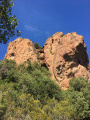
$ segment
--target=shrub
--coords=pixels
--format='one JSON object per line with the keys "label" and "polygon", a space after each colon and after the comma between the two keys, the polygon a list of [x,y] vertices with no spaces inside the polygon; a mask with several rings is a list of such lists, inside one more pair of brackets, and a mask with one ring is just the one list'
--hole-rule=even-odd
{"label": "shrub", "polygon": [[36,49],[41,49],[42,47],[36,42],[35,41],[34,46]]}
{"label": "shrub", "polygon": [[7,75],[10,70],[11,70],[11,71],[16,69],[16,65],[15,61],[11,60],[8,60],[7,59],[3,60],[0,64],[0,76],[2,80],[6,78],[8,75]]}
{"label": "shrub", "polygon": [[81,78],[75,78],[71,79],[69,84],[71,85],[69,86],[74,88],[74,90],[79,91],[81,90],[81,88],[85,87],[87,83],[87,81],[85,79]]}

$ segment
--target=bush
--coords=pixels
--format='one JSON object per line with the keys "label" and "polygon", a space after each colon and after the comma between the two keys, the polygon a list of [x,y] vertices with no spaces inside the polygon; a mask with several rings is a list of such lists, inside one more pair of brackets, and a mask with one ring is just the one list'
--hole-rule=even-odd
{"label": "bush", "polygon": [[75,120],[89,120],[90,118],[90,81],[89,83],[85,80],[84,79],[79,77],[80,78],[74,78],[71,80],[70,81],[70,86],[66,93],[66,99],[68,95],[68,98],[70,102],[71,102],[76,112],[75,111],[76,115]]}
{"label": "bush", "polygon": [[73,87],[75,91],[79,91],[84,87],[86,86],[87,82],[85,79],[81,78],[73,78],[72,80],[71,78],[69,85],[70,83],[70,87]]}
{"label": "bush", "polygon": [[56,99],[61,100],[62,98],[62,92],[59,86],[47,76],[42,72],[41,71],[40,69],[35,69],[30,73],[25,73],[23,74],[21,79],[18,85],[19,85],[19,89],[22,91],[27,92],[25,93],[29,93],[33,95],[35,99],[39,99],[43,104],[49,97],[51,98],[55,97]]}
{"label": "bush", "polygon": [[36,42],[35,41],[34,46],[36,49],[41,49],[42,47]]}
{"label": "bush", "polygon": [[3,81],[8,75],[7,75],[9,71],[17,70],[16,69],[16,65],[15,61],[11,60],[8,60],[7,59],[3,60],[0,64],[0,76]]}

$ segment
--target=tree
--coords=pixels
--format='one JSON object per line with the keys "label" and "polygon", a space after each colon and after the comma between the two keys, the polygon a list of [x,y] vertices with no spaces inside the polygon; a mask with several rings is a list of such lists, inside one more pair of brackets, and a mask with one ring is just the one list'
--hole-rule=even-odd
{"label": "tree", "polygon": [[90,118],[90,82],[89,82],[84,79],[79,77],[80,78],[74,78],[70,80],[70,86],[68,90],[67,91],[66,98],[68,98],[70,103],[72,103],[73,106],[76,112],[76,115],[75,120],[89,120]]}
{"label": "tree", "polygon": [[[11,13],[14,0],[1,0],[0,3],[0,43],[2,43],[6,44],[10,37],[15,36],[15,28],[17,27],[18,23],[18,21],[15,15],[13,16],[12,17],[12,13]],[[17,35],[20,35],[20,31],[17,30]]]}
{"label": "tree", "polygon": [[87,82],[84,78],[79,78],[81,77],[77,78],[72,78],[70,81],[70,87],[71,87],[76,91],[81,91],[82,88],[86,86]]}
{"label": "tree", "polygon": [[8,60],[6,59],[4,60],[0,63],[0,79],[3,80],[8,76],[9,77],[10,75],[10,79],[12,77],[11,74],[14,75],[13,72],[17,73],[15,72],[16,68],[16,64],[15,61],[11,60]]}

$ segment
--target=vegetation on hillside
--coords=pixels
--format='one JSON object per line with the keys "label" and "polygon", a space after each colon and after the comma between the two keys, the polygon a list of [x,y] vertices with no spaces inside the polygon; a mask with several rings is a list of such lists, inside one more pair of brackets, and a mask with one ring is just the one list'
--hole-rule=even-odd
{"label": "vegetation on hillside", "polygon": [[90,118],[90,82],[85,81],[83,78],[73,78],[70,82],[70,86],[68,90],[64,91],[62,91],[60,87],[55,83],[55,81],[50,79],[50,74],[46,68],[42,67],[41,66],[40,64],[36,62],[32,64],[29,60],[26,65],[22,64],[18,66],[16,65],[15,61],[9,60],[5,60],[1,62],[0,63],[0,120],[89,120]]}

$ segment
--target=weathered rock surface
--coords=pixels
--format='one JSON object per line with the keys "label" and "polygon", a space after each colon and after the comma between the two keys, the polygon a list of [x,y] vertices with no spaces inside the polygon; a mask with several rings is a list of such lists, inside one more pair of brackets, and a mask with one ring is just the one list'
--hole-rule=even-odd
{"label": "weathered rock surface", "polygon": [[80,76],[86,79],[86,80],[90,80],[89,68],[89,64],[88,55],[86,49],[85,43],[84,42],[84,38],[76,33],[75,32],[64,35],[63,34],[62,32],[56,32],[52,37],[48,38],[45,44],[44,45],[43,49],[37,50],[35,49],[33,44],[30,40],[26,39],[19,38],[12,42],[10,42],[7,50],[7,54],[5,55],[5,59],[11,59],[15,60],[17,64],[20,64],[28,60],[35,61],[40,61],[40,63],[44,66],[48,68],[52,75],[52,79],[56,79],[58,84],[65,90],[66,89],[69,87],[69,80],[74,77],[78,77]]}
{"label": "weathered rock surface", "polygon": [[36,51],[32,42],[33,41],[31,41],[28,39],[19,38],[15,40],[14,41],[9,43],[7,51],[7,54],[5,55],[5,59],[10,59],[15,60],[18,65],[28,60],[31,60],[33,63],[33,61],[37,61],[37,56]]}
{"label": "weathered rock surface", "polygon": [[69,80],[74,77],[79,77],[79,76],[83,77],[87,80],[89,80],[90,76],[88,71],[89,67],[88,63],[89,63],[88,57],[85,44],[84,42],[84,38],[81,36],[76,34],[75,32],[64,35],[63,34],[62,32],[57,32],[59,33],[55,33],[52,37],[48,38],[44,46],[44,50],[45,62],[49,70],[52,74],[52,79],[56,78],[58,83],[63,89],[67,89],[69,86]]}

